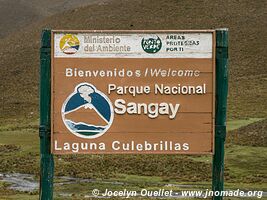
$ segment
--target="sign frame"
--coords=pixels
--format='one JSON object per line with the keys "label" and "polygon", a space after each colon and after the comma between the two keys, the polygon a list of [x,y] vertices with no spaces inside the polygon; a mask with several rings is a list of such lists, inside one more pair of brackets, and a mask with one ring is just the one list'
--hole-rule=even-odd
{"label": "sign frame", "polygon": [[[150,34],[173,33],[186,33],[184,34],[191,33],[211,33],[212,35],[212,72],[212,122],[211,127],[212,131],[211,136],[211,151],[203,152],[178,152],[180,153],[175,152],[167,153],[171,154],[202,155],[213,155],[215,150],[215,145],[214,147],[215,139],[215,104],[216,82],[216,71],[215,60],[216,54],[215,50],[216,46],[216,31],[211,29],[204,30],[51,30],[51,45],[54,44],[54,34],[60,33],[64,34],[71,33],[75,34],[84,33],[96,33],[104,34],[108,33],[129,34]],[[51,99],[52,97],[51,104],[51,132],[53,133],[53,128],[54,130],[53,109],[54,104],[53,101],[54,97],[53,95],[54,91],[53,90],[54,74],[53,70],[54,62],[54,54],[55,52],[54,45],[52,45],[51,48]],[[90,153],[93,154],[112,154],[109,152],[99,152],[97,153]],[[166,154],[166,152],[157,152],[152,154]],[[111,153],[114,154],[124,154],[123,152]],[[134,154],[137,152],[131,152],[125,154]],[[53,134],[52,133],[51,139],[53,145]],[[140,154],[146,154],[146,152],[140,152]],[[51,144],[51,151],[53,151],[53,147]],[[55,151],[54,154],[58,154]]]}
{"label": "sign frame", "polygon": [[[40,52],[40,124],[39,128],[40,146],[40,188],[39,199],[44,200],[53,200],[53,188],[54,166],[54,160],[53,155],[51,152],[51,70],[51,29],[46,29],[42,31],[42,36]],[[224,146],[226,134],[226,116],[227,106],[228,84],[228,28],[223,28],[221,29],[216,29],[216,72],[216,82],[215,117],[215,124],[214,151],[212,167],[212,191],[223,191],[224,185]],[[221,196],[214,196],[213,200],[220,200],[224,198]],[[116,31],[110,30],[111,33]]]}

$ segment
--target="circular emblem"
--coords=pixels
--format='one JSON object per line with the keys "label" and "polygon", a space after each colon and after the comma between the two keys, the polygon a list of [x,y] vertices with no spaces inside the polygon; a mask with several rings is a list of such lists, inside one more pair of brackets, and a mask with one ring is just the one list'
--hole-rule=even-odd
{"label": "circular emblem", "polygon": [[74,92],[69,95],[63,104],[61,112],[63,122],[70,132],[79,137],[84,138],[95,138],[99,137],[105,133],[110,127],[113,121],[114,115],[113,111],[113,107],[110,100],[105,94],[98,90],[92,84],[86,83],[81,83],[75,87]]}
{"label": "circular emblem", "polygon": [[61,49],[63,53],[68,54],[73,54],[77,52],[79,48],[80,44],[80,41],[79,40],[75,35],[71,34],[67,34],[63,36],[60,41],[60,49]]}
{"label": "circular emblem", "polygon": [[150,37],[143,38],[141,42],[141,45],[142,47],[145,52],[153,54],[153,53],[157,53],[161,49],[162,45],[161,39],[157,36],[148,36]]}

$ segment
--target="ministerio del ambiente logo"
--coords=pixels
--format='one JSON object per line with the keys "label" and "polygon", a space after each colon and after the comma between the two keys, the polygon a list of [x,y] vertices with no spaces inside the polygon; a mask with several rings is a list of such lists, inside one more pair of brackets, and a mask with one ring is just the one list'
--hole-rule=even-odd
{"label": "ministerio del ambiente logo", "polygon": [[72,34],[67,34],[63,36],[60,40],[59,46],[62,52],[66,54],[74,54],[78,51],[80,46],[80,42],[77,36],[76,36]]}

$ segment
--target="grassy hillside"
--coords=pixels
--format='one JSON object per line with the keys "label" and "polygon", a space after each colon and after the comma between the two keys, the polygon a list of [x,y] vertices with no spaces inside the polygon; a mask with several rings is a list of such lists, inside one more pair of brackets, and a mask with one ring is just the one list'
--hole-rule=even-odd
{"label": "grassy hillside", "polygon": [[228,27],[230,30],[230,83],[229,106],[229,118],[264,117],[267,115],[267,104],[264,103],[267,96],[267,71],[264,63],[266,62],[264,39],[267,31],[265,28],[267,15],[265,11],[263,0],[255,1],[243,0],[245,1],[219,1],[207,0],[202,3],[197,1],[189,0],[178,1],[174,0],[157,1],[151,0],[136,0],[132,1],[124,0],[115,0],[100,5],[96,4],[62,13],[48,18],[41,23],[32,26],[16,34],[6,38],[0,41],[1,48],[0,53],[1,57],[0,64],[1,68],[0,81],[0,91],[1,95],[0,106],[0,119],[9,119],[22,117],[30,119],[38,117],[39,47],[40,35],[42,28],[47,27],[54,29],[202,29],[222,27]]}
{"label": "grassy hillside", "polygon": [[227,142],[229,142],[240,145],[246,146],[250,146],[267,147],[267,119],[261,121],[253,123],[247,126],[242,127],[236,130],[230,131],[228,134]]}

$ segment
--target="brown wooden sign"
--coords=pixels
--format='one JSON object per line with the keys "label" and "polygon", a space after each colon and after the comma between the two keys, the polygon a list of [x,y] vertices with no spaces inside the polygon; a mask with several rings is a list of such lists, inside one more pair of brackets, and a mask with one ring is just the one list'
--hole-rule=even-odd
{"label": "brown wooden sign", "polygon": [[69,154],[73,153],[100,154],[108,153],[117,154],[137,153],[150,154],[213,154],[214,127],[215,73],[215,32],[211,30],[203,31],[53,31],[52,40],[52,114],[52,142],[51,149],[54,154]]}

